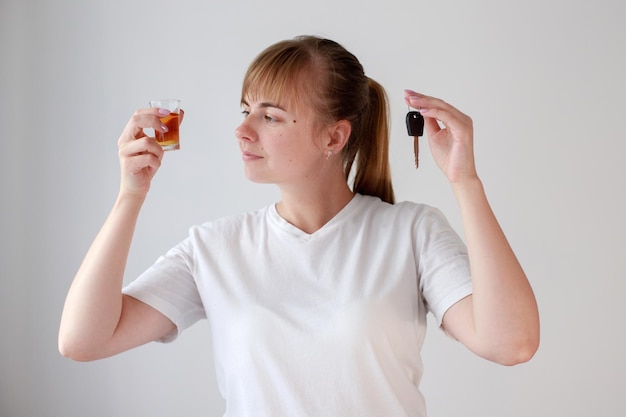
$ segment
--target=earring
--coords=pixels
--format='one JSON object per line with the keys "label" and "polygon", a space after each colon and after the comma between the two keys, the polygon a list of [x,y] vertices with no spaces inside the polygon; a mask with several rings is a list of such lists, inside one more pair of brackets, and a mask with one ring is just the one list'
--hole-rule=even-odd
{"label": "earring", "polygon": [[328,150],[326,155],[326,159],[328,160],[332,154],[333,152],[332,150]]}

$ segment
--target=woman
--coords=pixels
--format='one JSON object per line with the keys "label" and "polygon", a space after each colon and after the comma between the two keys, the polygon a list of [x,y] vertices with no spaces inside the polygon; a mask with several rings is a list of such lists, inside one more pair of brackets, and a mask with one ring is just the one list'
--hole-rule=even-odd
{"label": "woman", "polygon": [[387,98],[381,85],[366,76],[358,59],[335,42],[314,37],[301,37],[272,45],[255,59],[245,77],[242,92],[243,121],[236,131],[246,175],[251,181],[277,184],[281,200],[271,207],[194,226],[187,239],[167,253],[133,283],[122,290],[124,268],[138,215],[164,153],[154,139],[143,134],[143,128],[163,130],[158,117],[166,112],[156,109],[137,110],[119,139],[122,180],[118,199],[84,260],[69,291],[61,323],[59,342],[61,354],[80,361],[103,358],[154,340],[169,341],[194,322],[206,316],[211,322],[219,386],[226,399],[226,416],[348,416],[423,416],[426,408],[418,387],[423,371],[419,353],[425,335],[426,313],[431,311],[445,331],[481,357],[507,366],[530,360],[539,345],[539,319],[533,292],[490,208],[474,165],[471,119],[443,101],[406,90],[405,101],[411,107],[421,109],[433,157],[450,182],[462,213],[468,250],[437,209],[409,202],[395,204],[388,162]]}

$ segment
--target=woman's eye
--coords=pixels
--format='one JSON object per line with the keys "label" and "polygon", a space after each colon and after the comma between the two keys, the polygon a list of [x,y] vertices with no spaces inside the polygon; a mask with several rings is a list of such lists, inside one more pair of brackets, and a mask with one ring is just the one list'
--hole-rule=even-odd
{"label": "woman's eye", "polygon": [[276,119],[269,115],[265,115],[265,120],[269,122],[275,122],[276,120]]}
{"label": "woman's eye", "polygon": [[241,112],[244,118],[248,116],[250,113],[249,111],[245,110],[244,110]]}

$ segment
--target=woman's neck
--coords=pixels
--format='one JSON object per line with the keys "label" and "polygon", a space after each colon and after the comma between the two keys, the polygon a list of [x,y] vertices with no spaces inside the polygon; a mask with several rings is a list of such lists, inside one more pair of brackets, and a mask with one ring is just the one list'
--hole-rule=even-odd
{"label": "woman's neck", "polygon": [[276,208],[281,217],[299,229],[306,233],[311,234],[322,228],[326,224],[350,202],[354,195],[346,183],[342,181],[341,183],[321,189],[315,190],[309,189],[287,190],[281,189],[281,200],[277,203]]}

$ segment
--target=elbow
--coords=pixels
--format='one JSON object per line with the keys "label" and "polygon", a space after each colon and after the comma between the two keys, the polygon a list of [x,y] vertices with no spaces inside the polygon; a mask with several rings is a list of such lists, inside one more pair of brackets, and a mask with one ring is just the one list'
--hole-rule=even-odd
{"label": "elbow", "polygon": [[495,362],[501,365],[506,366],[513,366],[525,363],[530,361],[534,356],[537,350],[536,348],[523,348],[509,353],[498,358]]}
{"label": "elbow", "polygon": [[491,344],[492,350],[489,360],[505,366],[513,366],[529,362],[535,355],[539,348],[540,342],[540,327],[539,320],[535,320],[528,323],[524,326],[520,326],[516,328],[511,328],[510,331],[497,338],[498,342]]}
{"label": "elbow", "polygon": [[535,355],[539,347],[539,338],[538,337],[530,337],[515,343],[508,344],[507,346],[502,348],[497,352],[492,353],[487,359],[504,366],[513,366],[529,362]]}
{"label": "elbow", "polygon": [[61,356],[74,361],[81,362],[87,362],[99,359],[99,357],[93,354],[91,350],[85,347],[81,341],[63,334],[59,332],[58,343],[58,349]]}
{"label": "elbow", "polygon": [[58,348],[60,353],[63,357],[74,361],[81,362],[86,362],[91,360],[72,344],[66,341],[59,339]]}

